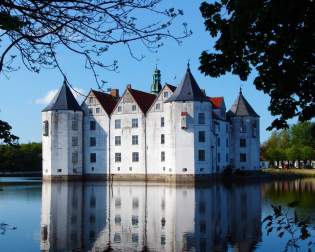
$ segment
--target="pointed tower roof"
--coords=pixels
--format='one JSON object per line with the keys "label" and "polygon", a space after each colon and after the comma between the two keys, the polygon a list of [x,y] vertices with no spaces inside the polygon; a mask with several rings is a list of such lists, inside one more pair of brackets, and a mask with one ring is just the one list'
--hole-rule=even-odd
{"label": "pointed tower roof", "polygon": [[229,111],[228,110],[228,115],[231,116],[244,116],[259,117],[259,116],[250,105],[243,95],[242,92],[241,88],[239,94],[239,95]]}
{"label": "pointed tower roof", "polygon": [[181,83],[176,89],[173,95],[167,100],[164,102],[183,101],[207,101],[207,98],[201,90],[192,74],[190,70],[189,63],[184,77]]}
{"label": "pointed tower roof", "polygon": [[153,81],[151,87],[151,93],[157,95],[160,91],[162,89],[161,80],[161,74],[160,70],[156,66],[155,70],[153,74]]}
{"label": "pointed tower roof", "polygon": [[50,103],[43,111],[64,110],[68,110],[81,111],[81,109],[75,98],[72,93],[67,83],[66,84],[66,80],[65,79],[61,88],[55,96]]}

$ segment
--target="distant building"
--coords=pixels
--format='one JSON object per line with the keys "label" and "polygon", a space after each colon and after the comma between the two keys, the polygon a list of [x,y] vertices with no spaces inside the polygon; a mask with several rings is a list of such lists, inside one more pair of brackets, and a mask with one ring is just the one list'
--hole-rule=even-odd
{"label": "distant building", "polygon": [[153,180],[193,179],[221,173],[227,168],[251,171],[259,169],[259,148],[260,144],[259,131],[259,117],[244,97],[241,90],[231,109],[227,112],[223,97],[209,97],[200,88],[193,76],[188,65],[184,78],[178,87],[169,84],[161,85],[161,73],[157,68],[154,72],[151,93],[135,90],[129,84],[121,97],[118,90],[114,89],[107,93],[91,90],[80,107],[66,82],[52,101],[42,112],[43,128],[43,176],[48,179],[93,176],[116,179]]}

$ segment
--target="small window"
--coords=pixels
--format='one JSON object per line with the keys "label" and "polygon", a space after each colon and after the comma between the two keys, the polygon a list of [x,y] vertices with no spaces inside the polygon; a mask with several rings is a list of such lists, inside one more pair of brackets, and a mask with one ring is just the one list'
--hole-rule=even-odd
{"label": "small window", "polygon": [[218,163],[222,162],[221,161],[221,157],[219,152],[217,155]]}
{"label": "small window", "polygon": [[78,146],[78,137],[72,137],[72,146]]}
{"label": "small window", "polygon": [[72,130],[77,131],[78,129],[78,117],[75,115],[72,121]]}
{"label": "small window", "polygon": [[121,223],[121,216],[120,215],[116,215],[114,221],[115,219],[115,223],[116,225],[120,225]]}
{"label": "small window", "polygon": [[138,162],[139,160],[139,153],[137,152],[132,152],[132,162]]}
{"label": "small window", "polygon": [[183,172],[187,172],[187,168],[183,168],[182,170]]}
{"label": "small window", "polygon": [[138,119],[137,118],[133,118],[132,121],[132,128],[138,128]]}
{"label": "small window", "polygon": [[90,146],[96,146],[96,138],[94,137],[90,137]]}
{"label": "small window", "polygon": [[243,120],[242,120],[240,124],[240,132],[242,133],[246,133],[246,125]]}
{"label": "small window", "polygon": [[43,136],[49,136],[49,124],[48,120],[45,120],[43,123]]}
{"label": "small window", "polygon": [[217,139],[217,144],[219,148],[221,144],[221,142],[219,136]]}
{"label": "small window", "polygon": [[139,220],[138,216],[132,216],[132,224],[133,226],[137,226],[139,222]]}
{"label": "small window", "polygon": [[96,153],[90,153],[90,163],[96,163]]}
{"label": "small window", "polygon": [[120,119],[116,119],[115,122],[115,129],[120,129],[121,127],[121,120]]}
{"label": "small window", "polygon": [[229,160],[229,156],[227,152],[226,154],[226,162],[230,161]]}
{"label": "small window", "polygon": [[78,162],[78,152],[73,152],[72,155],[72,162],[73,164],[77,164]]}
{"label": "small window", "polygon": [[229,145],[229,141],[227,137],[226,142],[226,147],[230,146]]}
{"label": "small window", "polygon": [[198,150],[198,160],[201,161],[205,161],[205,150]]}
{"label": "small window", "polygon": [[96,114],[99,114],[100,112],[100,108],[96,108]]}
{"label": "small window", "polygon": [[90,121],[90,130],[96,130],[96,122],[94,121]]}
{"label": "small window", "polygon": [[138,135],[132,135],[132,145],[138,145]]}
{"label": "small window", "polygon": [[115,146],[120,146],[121,144],[121,136],[115,136]]}
{"label": "small window", "polygon": [[120,167],[117,167],[117,171],[120,171]]}
{"label": "small window", "polygon": [[205,114],[203,113],[198,113],[198,123],[201,124],[205,124]]}
{"label": "small window", "polygon": [[240,156],[240,162],[246,162],[246,154],[245,153],[241,153]]}
{"label": "small window", "polygon": [[120,112],[122,111],[122,107],[120,106],[118,106],[117,111]]}
{"label": "small window", "polygon": [[[121,153],[115,153],[115,162],[121,162]],[[119,169],[120,171],[120,168]]]}
{"label": "small window", "polygon": [[136,111],[136,105],[132,105],[132,111]]}
{"label": "small window", "polygon": [[165,160],[165,152],[163,150],[161,153],[161,162],[164,162]]}
{"label": "small window", "polygon": [[164,117],[161,117],[161,122],[160,123],[161,127],[164,127],[165,125],[165,121]]}
{"label": "small window", "polygon": [[257,126],[256,122],[253,122],[252,127],[252,136],[254,139],[257,135]]}
{"label": "small window", "polygon": [[129,171],[132,171],[132,167],[129,167]]}
{"label": "small window", "polygon": [[199,142],[205,142],[205,131],[199,131],[198,136]]}
{"label": "small window", "polygon": [[168,98],[169,94],[168,92],[164,92],[163,96],[165,97],[163,98]]}
{"label": "small window", "polygon": [[161,144],[165,144],[165,135],[163,134],[161,134]]}
{"label": "small window", "polygon": [[87,110],[89,111],[89,115],[92,115],[93,114],[93,110],[94,109],[90,108]]}
{"label": "small window", "polygon": [[226,132],[228,132],[229,128],[227,123],[226,126]]}
{"label": "small window", "polygon": [[240,147],[246,147],[246,139],[241,138],[240,141]]}
{"label": "small window", "polygon": [[93,103],[93,97],[89,97],[89,102],[90,104]]}
{"label": "small window", "polygon": [[157,109],[155,110],[160,110],[160,103],[157,103],[155,107]]}

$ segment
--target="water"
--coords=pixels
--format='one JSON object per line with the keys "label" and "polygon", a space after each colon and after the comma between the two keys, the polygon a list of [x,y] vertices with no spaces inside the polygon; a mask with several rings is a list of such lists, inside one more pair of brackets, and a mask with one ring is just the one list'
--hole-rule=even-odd
{"label": "water", "polygon": [[[110,248],[115,251],[283,251],[290,236],[286,232],[280,239],[274,231],[267,235],[266,224],[262,224],[262,219],[273,212],[271,205],[281,205],[291,213],[295,210],[299,216],[307,216],[311,226],[315,220],[315,202],[314,198],[315,186],[315,179],[310,179],[265,183],[255,183],[236,185],[218,183],[207,187],[175,186],[156,184],[117,182],[110,185],[104,182],[68,183],[40,183],[36,180],[27,178],[6,179],[2,178],[0,182],[0,223],[9,224],[0,226],[0,251],[105,251]],[[307,241],[298,241],[299,251],[307,251]],[[287,207],[288,203],[299,200],[294,209]]]}

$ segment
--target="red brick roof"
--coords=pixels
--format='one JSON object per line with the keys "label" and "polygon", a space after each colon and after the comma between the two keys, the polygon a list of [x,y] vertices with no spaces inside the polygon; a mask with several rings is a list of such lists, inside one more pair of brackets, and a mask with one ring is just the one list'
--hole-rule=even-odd
{"label": "red brick roof", "polygon": [[208,97],[209,101],[212,103],[214,108],[217,109],[221,107],[224,102],[224,98],[222,97]]}
{"label": "red brick roof", "polygon": [[128,89],[130,93],[133,97],[136,102],[144,114],[145,113],[146,113],[156,98],[156,95],[133,89],[129,88]]}
{"label": "red brick roof", "polygon": [[93,93],[97,99],[100,103],[101,105],[108,115],[110,115],[115,107],[118,100],[119,99],[117,99],[111,95],[106,93],[93,90],[92,91]]}

